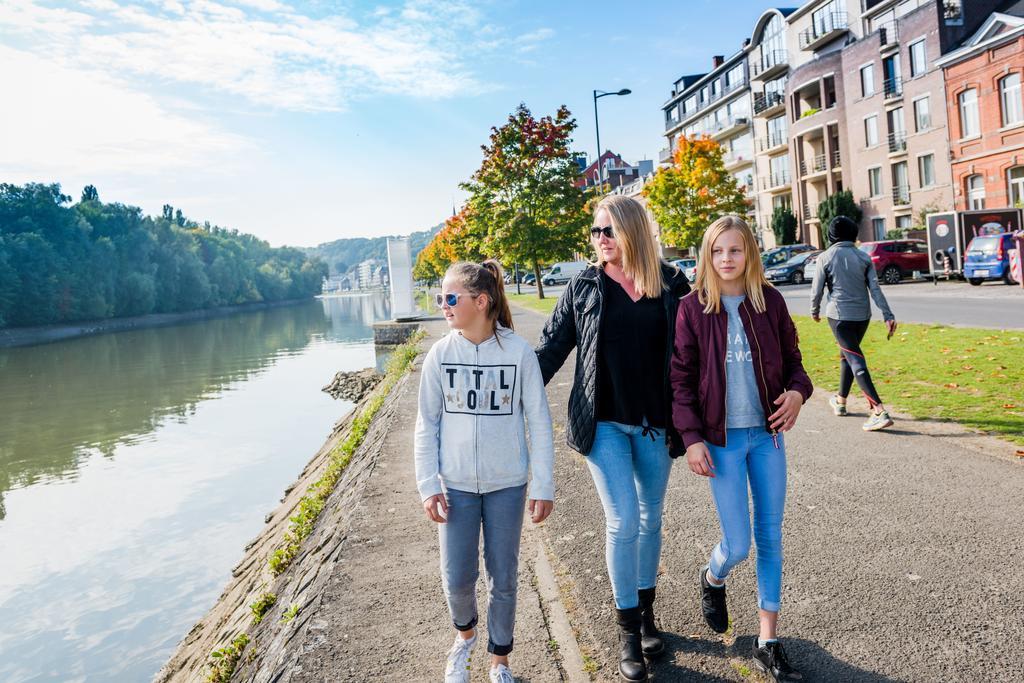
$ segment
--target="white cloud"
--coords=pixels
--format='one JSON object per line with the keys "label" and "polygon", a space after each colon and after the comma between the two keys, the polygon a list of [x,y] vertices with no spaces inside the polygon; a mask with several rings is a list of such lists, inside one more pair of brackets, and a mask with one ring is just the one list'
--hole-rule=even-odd
{"label": "white cloud", "polygon": [[[333,111],[346,108],[347,102],[379,93],[424,97],[442,97],[478,92],[481,88],[467,65],[474,51],[488,48],[464,37],[481,23],[477,10],[459,2],[407,2],[398,13],[371,12],[364,24],[346,16],[310,17],[277,0],[162,0],[140,4],[139,0],[82,0],[76,10],[54,9],[40,0],[17,0],[0,4],[0,40],[6,32],[29,42],[26,48],[56,56],[69,66],[104,72],[112,77],[197,85],[211,92],[240,97],[256,106],[297,111]],[[526,44],[539,40],[525,35]]]}
{"label": "white cloud", "polygon": [[62,66],[28,53],[0,45],[0,62],[6,67],[5,94],[15,106],[0,107],[0,176],[9,181],[119,172],[151,174],[201,165],[252,147],[247,140],[195,118],[189,118],[169,110],[151,96],[131,90],[101,74]]}

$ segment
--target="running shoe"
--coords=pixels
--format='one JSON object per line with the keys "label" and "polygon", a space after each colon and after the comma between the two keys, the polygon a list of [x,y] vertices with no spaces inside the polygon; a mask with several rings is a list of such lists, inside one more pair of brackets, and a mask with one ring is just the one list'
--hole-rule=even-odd
{"label": "running shoe", "polygon": [[515,683],[515,680],[509,668],[503,664],[499,664],[490,668],[489,676],[491,683]]}
{"label": "running shoe", "polygon": [[708,567],[701,567],[699,579],[702,597],[701,605],[703,614],[707,624],[714,631],[718,633],[725,633],[728,628],[728,615],[726,599],[726,588],[724,584],[719,587],[712,586],[708,581],[706,574]]}
{"label": "running shoe", "polygon": [[828,404],[832,407],[835,416],[847,416],[847,407],[845,403],[840,403],[834,395],[829,398]]}
{"label": "running shoe", "polygon": [[872,414],[867,421],[866,420],[861,428],[865,431],[877,431],[882,430],[893,425],[895,423],[886,411],[883,411],[879,413]]}
{"label": "running shoe", "polygon": [[467,640],[457,634],[454,642],[448,653],[445,674],[445,683],[470,683],[470,663],[472,650],[477,640],[476,635]]}
{"label": "running shoe", "polygon": [[803,676],[791,666],[781,643],[777,641],[768,642],[762,647],[758,647],[758,639],[754,638],[753,664],[755,668],[769,675],[777,683],[803,680]]}

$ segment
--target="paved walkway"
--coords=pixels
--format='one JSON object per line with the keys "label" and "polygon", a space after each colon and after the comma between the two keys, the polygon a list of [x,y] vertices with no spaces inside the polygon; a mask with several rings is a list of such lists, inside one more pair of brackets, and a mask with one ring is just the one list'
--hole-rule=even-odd
{"label": "paved walkway", "polygon": [[[797,428],[787,436],[790,468],[785,530],[786,556],[781,630],[793,659],[813,681],[1021,681],[1020,645],[1024,638],[1024,533],[1021,522],[1024,467],[1019,463],[961,447],[956,436],[933,436],[909,421],[882,435],[861,432],[859,417],[833,418],[822,396],[816,394],[805,408]],[[438,681],[452,635],[440,589],[436,531],[423,517],[415,491],[411,453],[418,372],[403,384],[395,422],[368,483],[335,575],[302,645],[301,669],[287,677],[293,681]],[[603,516],[584,460],[564,446],[563,432],[572,358],[548,387],[556,429],[556,510],[540,529],[525,524],[514,669],[520,681],[585,680],[584,666],[599,680],[615,680],[616,638],[609,585],[603,558]],[[762,681],[746,667],[757,624],[753,556],[729,580],[734,632],[727,639],[712,633],[701,621],[695,576],[719,534],[707,484],[677,462],[669,485],[658,612],[670,651],[653,668],[655,681]],[[517,331],[532,342],[538,338],[543,317],[517,307],[514,316]],[[478,648],[473,680],[486,681],[484,647]],[[538,546],[553,549],[548,563],[538,563]],[[574,630],[559,626],[564,605]],[[436,321],[428,326],[436,338],[445,325]]]}

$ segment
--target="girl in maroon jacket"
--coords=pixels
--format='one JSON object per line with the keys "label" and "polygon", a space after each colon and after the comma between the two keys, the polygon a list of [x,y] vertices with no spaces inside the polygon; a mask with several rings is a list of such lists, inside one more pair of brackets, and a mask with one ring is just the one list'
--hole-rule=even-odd
{"label": "girl in maroon jacket", "polygon": [[748,504],[748,481],[753,500],[753,534],[757,552],[760,634],[754,645],[753,664],[779,681],[802,680],[790,664],[776,634],[781,589],[782,555],[781,534],[786,485],[786,462],[782,433],[793,428],[802,406],[812,392],[812,385],[802,366],[796,330],[781,294],[766,281],[756,242],[748,225],[738,216],[726,216],[712,223],[703,236],[694,292],[683,298],[677,312],[671,374],[673,393],[673,421],[684,442],[688,466],[696,474],[708,477],[723,535],[699,573],[704,617],[711,628],[720,634],[728,628],[725,581],[732,568],[747,557],[751,541],[751,522]]}

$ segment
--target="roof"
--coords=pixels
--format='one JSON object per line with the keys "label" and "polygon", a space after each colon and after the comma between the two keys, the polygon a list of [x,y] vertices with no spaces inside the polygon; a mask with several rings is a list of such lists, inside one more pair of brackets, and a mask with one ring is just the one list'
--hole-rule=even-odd
{"label": "roof", "polygon": [[1024,34],[1024,0],[1014,0],[1005,6],[1013,13],[1003,12],[994,12],[977,31],[964,40],[959,47],[936,61],[937,66],[946,67],[974,56],[988,49],[1018,38]]}

